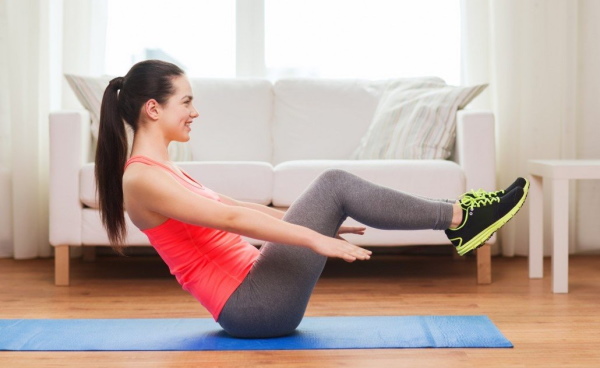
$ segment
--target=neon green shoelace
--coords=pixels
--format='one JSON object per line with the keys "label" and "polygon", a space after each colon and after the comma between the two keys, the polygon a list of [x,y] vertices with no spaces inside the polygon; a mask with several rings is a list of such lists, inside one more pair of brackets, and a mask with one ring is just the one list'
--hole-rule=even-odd
{"label": "neon green shoelace", "polygon": [[460,201],[461,205],[464,209],[472,209],[476,207],[480,207],[489,205],[495,202],[500,202],[500,198],[496,195],[490,195],[492,196],[485,195],[487,196],[479,196],[475,197],[467,196],[463,197]]}
{"label": "neon green shoelace", "polygon": [[466,197],[484,198],[489,197],[497,197],[503,194],[504,194],[504,190],[495,191],[489,192],[482,189],[478,189],[480,190],[471,190],[471,191],[464,194],[463,193],[463,198]]}

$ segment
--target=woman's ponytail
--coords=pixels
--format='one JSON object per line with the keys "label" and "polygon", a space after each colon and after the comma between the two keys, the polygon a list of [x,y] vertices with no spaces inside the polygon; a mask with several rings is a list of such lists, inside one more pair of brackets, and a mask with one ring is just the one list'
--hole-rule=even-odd
{"label": "woman's ponytail", "polygon": [[173,78],[184,74],[183,70],[173,64],[157,60],[147,60],[135,64],[130,70],[125,77],[118,77],[111,80],[104,93],[101,106],[99,134],[95,162],[95,172],[99,203],[101,220],[107,232],[110,243],[117,252],[122,253],[122,247],[127,234],[124,211],[122,180],[128,153],[127,136],[124,123],[128,124],[135,134],[137,128],[141,109],[148,100],[154,99],[160,104],[165,104],[170,96],[174,93]]}
{"label": "woman's ponytail", "polygon": [[117,252],[121,253],[122,245],[126,236],[126,227],[124,213],[122,178],[127,157],[127,138],[124,123],[119,110],[119,95],[123,85],[124,77],[118,77],[111,80],[104,93],[101,106],[98,142],[95,158],[95,172],[101,219],[107,231],[110,243]]}

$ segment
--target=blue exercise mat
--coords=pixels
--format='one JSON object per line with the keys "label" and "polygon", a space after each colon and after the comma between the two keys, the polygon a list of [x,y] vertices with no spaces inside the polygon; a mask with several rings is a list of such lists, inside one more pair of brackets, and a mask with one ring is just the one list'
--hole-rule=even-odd
{"label": "blue exercise mat", "polygon": [[18,319],[0,320],[0,350],[23,351],[167,351],[222,350],[288,350],[406,348],[509,348],[513,346],[486,316],[367,316],[361,317],[306,317],[295,333],[285,337],[262,339],[241,339],[229,337],[213,319]]}

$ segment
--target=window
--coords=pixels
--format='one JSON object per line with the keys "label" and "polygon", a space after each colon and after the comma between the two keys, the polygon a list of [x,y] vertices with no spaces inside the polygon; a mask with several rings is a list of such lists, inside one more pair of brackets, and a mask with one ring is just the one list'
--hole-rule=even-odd
{"label": "window", "polygon": [[168,0],[108,0],[107,39],[105,73],[109,75],[124,75],[134,63],[147,59],[159,59],[174,62],[183,68],[190,77],[235,77],[235,0]]}
{"label": "window", "polygon": [[273,78],[288,76],[381,78],[433,75],[441,77],[449,83],[460,84],[460,0],[265,0],[265,59],[267,74]]}
{"label": "window", "polygon": [[[256,73],[250,75],[266,77],[272,80],[284,77],[364,78],[373,79],[433,75],[441,77],[451,84],[460,84],[460,0],[169,0],[147,0],[143,2],[132,0],[108,0],[108,19],[106,61],[106,73],[110,75],[123,75],[133,63],[149,58],[159,58],[180,64],[191,77],[235,77],[238,65],[252,65]],[[264,32],[243,32],[237,42],[247,43],[246,48],[237,45],[238,52],[236,56],[236,25],[249,24],[244,16],[251,18],[250,23],[258,21]],[[245,5],[236,20],[236,3]],[[255,9],[264,16],[256,17]]]}

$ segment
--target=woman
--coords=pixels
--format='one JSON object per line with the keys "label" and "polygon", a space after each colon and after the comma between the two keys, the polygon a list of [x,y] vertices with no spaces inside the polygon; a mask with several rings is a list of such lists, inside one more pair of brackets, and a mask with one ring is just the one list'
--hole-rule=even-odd
{"label": "woman", "polygon": [[[372,252],[346,242],[339,235],[345,233],[363,234],[365,227],[339,227],[348,215],[369,226],[384,229],[444,229],[461,255],[478,247],[516,213],[524,201],[527,190],[527,182],[521,178],[503,192],[471,192],[459,200],[432,200],[414,196],[374,184],[341,170],[329,170],[317,178],[285,213],[266,206],[238,201],[215,192],[197,182],[169,161],[167,147],[171,141],[189,141],[192,121],[199,115],[193,105],[193,96],[190,84],[183,71],[173,64],[152,60],[135,64],[126,76],[112,79],[103,96],[98,146],[96,156],[96,173],[102,220],[112,244],[118,247],[126,235],[124,209],[138,229],[144,232],[184,289],[198,299],[229,334],[239,337],[270,337],[286,335],[294,331],[303,317],[309,298],[328,257],[339,257],[349,262],[369,259]],[[127,141],[123,120],[133,128],[134,136],[131,157],[127,159]],[[243,240],[240,235],[266,240],[259,250]]]}

